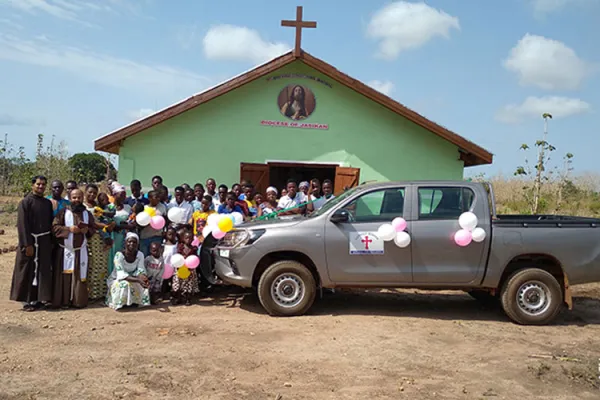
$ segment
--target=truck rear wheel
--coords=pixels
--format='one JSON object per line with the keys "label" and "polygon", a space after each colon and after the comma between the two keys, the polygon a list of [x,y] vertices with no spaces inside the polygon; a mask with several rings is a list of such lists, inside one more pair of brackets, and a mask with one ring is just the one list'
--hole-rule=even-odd
{"label": "truck rear wheel", "polygon": [[510,319],[519,324],[526,325],[544,325],[552,322],[561,310],[563,302],[562,290],[560,285],[556,279],[549,273],[543,270],[535,268],[520,270],[511,275],[502,288],[501,299],[502,306],[505,312]]}
{"label": "truck rear wheel", "polygon": [[272,264],[260,277],[257,290],[259,299],[262,305],[269,314],[273,316],[296,316],[305,314],[313,304],[315,300],[317,290],[315,280],[311,272],[302,264],[296,261],[290,261],[284,260]]}

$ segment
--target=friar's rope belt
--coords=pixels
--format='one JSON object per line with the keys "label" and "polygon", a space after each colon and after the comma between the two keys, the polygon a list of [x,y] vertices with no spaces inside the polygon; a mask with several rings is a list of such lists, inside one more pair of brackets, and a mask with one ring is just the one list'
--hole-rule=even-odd
{"label": "friar's rope belt", "polygon": [[39,246],[38,242],[38,238],[44,236],[48,235],[52,232],[49,231],[48,232],[40,233],[37,234],[31,233],[34,239],[35,254],[34,259],[34,266],[35,264],[34,273],[33,286],[37,286],[38,282],[37,278],[38,272],[38,263],[39,265],[38,252]]}

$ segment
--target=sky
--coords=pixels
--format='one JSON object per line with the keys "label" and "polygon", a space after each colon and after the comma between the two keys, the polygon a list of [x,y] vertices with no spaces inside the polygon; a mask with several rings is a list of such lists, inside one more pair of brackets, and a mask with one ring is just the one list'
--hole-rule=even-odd
{"label": "sky", "polygon": [[573,165],[577,173],[600,173],[597,152],[600,142],[597,112],[600,106],[600,0],[500,0],[358,1],[353,4],[336,0],[221,0],[217,1],[191,0],[0,0],[0,133],[8,134],[9,143],[34,151],[37,133],[66,142],[70,153],[93,151],[93,140],[127,124],[254,67],[293,48],[294,29],[280,26],[281,19],[294,19],[296,5],[304,6],[304,20],[317,21],[317,29],[304,29],[302,48],[347,74],[378,89],[403,104],[494,153],[493,165],[468,169],[466,174],[511,175],[527,154],[518,149],[522,143],[532,144],[543,137],[543,112],[554,116],[548,123],[548,141],[558,149],[554,155],[556,163],[567,152],[574,154]]}

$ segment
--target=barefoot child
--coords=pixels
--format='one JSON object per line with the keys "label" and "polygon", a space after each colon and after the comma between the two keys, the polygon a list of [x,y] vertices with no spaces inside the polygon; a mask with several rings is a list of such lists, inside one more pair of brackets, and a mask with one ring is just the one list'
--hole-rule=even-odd
{"label": "barefoot child", "polygon": [[[191,305],[191,296],[199,292],[198,279],[195,269],[191,269],[189,277],[182,279],[175,273],[173,276],[172,281],[171,300],[173,305],[185,303],[187,305]],[[198,248],[192,245],[194,238],[193,233],[188,230],[184,230],[180,236],[180,241],[177,247],[177,252],[185,258],[189,256],[198,254]]]}
{"label": "barefoot child", "polygon": [[151,303],[156,304],[162,293],[162,288],[164,268],[164,262],[162,252],[162,245],[157,242],[151,243],[149,251],[150,255],[145,258],[144,263],[149,281],[149,288]]}

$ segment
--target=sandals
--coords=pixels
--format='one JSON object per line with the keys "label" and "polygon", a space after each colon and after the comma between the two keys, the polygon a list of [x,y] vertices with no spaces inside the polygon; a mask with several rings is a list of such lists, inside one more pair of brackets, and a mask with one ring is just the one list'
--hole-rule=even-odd
{"label": "sandals", "polygon": [[31,304],[27,304],[23,306],[22,311],[27,312],[32,312],[38,310],[36,309],[38,308]]}

